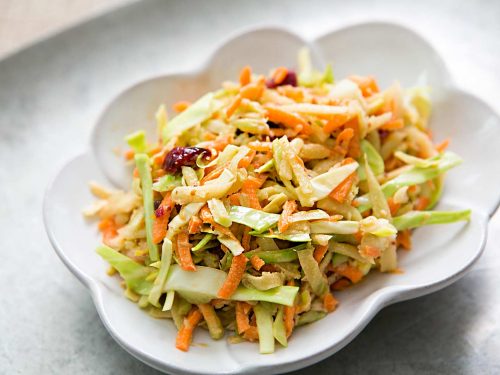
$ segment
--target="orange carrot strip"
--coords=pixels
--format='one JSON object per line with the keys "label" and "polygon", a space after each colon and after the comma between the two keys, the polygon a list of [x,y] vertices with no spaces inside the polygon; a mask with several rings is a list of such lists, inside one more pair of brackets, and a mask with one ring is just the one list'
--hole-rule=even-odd
{"label": "orange carrot strip", "polygon": [[404,121],[401,119],[393,119],[391,120],[380,127],[381,130],[396,130],[400,129],[404,127]]}
{"label": "orange carrot strip", "polygon": [[282,124],[287,127],[295,128],[298,126],[302,126],[303,129],[310,126],[303,118],[296,114],[289,112],[284,111],[277,107],[273,106],[266,106],[268,120],[278,124]]}
{"label": "orange carrot strip", "polygon": [[335,290],[342,290],[350,286],[351,284],[351,283],[348,279],[344,278],[341,278],[332,284],[332,289]]}
{"label": "orange carrot strip", "polygon": [[103,243],[107,245],[109,241],[113,238],[118,235],[117,229],[119,229],[119,226],[118,226],[113,218],[108,218],[101,220],[98,226],[98,228],[102,233],[102,239]]}
{"label": "orange carrot strip", "polygon": [[314,251],[314,255],[313,253],[314,259],[318,262],[316,263],[320,263],[323,258],[328,250],[328,246],[326,245],[317,245]]}
{"label": "orange carrot strip", "polygon": [[[285,306],[284,309],[284,320],[285,330],[287,338],[291,335],[292,332],[295,325],[294,316],[295,316],[296,308],[295,306]],[[296,284],[293,280],[290,280],[286,285],[293,286]]]}
{"label": "orange carrot strip", "polygon": [[323,128],[323,132],[328,133],[330,133],[344,125],[349,119],[349,115],[345,114],[339,114],[329,117],[329,118],[327,122]]}
{"label": "orange carrot strip", "polygon": [[177,254],[179,258],[180,264],[183,269],[187,271],[197,271],[193,261],[191,254],[191,248],[192,246],[189,241],[189,236],[187,231],[181,231],[177,236]]}
{"label": "orange carrot strip", "polygon": [[212,148],[218,151],[222,151],[228,144],[232,143],[233,139],[233,136],[229,134],[225,135],[222,135],[217,137],[212,143]]}
{"label": "orange carrot strip", "polygon": [[227,166],[226,164],[224,165],[218,166],[202,178],[200,182],[200,185],[202,185],[211,180],[218,178],[222,173]]}
{"label": "orange carrot strip", "polygon": [[240,105],[241,103],[242,98],[241,95],[237,95],[233,100],[229,106],[226,111],[226,117],[229,118],[231,117]]}
{"label": "orange carrot strip", "polygon": [[154,218],[153,229],[153,243],[157,244],[162,241],[165,237],[167,232],[167,227],[172,209],[173,209],[173,202],[171,199],[171,192],[167,192],[163,198],[161,203],[156,212],[161,213],[157,218],[156,214]]}
{"label": "orange carrot strip", "polygon": [[330,197],[340,203],[344,203],[352,187],[356,180],[357,175],[356,172],[353,172],[337,186],[335,187],[329,195]]}
{"label": "orange carrot strip", "polygon": [[249,251],[250,249],[250,243],[251,237],[249,233],[251,228],[249,227],[245,227],[244,230],[242,237],[241,244],[245,251]]}
{"label": "orange carrot strip", "polygon": [[379,92],[379,89],[376,81],[374,77],[370,76],[362,76],[352,75],[347,78],[357,84],[361,91],[363,96],[367,97]]}
{"label": "orange carrot strip", "polygon": [[344,277],[348,278],[351,282],[356,283],[360,281],[363,277],[363,273],[357,268],[349,265],[343,264],[335,268],[336,273],[337,273]]}
{"label": "orange carrot strip", "polygon": [[191,104],[191,102],[187,101],[179,101],[175,103],[174,102],[173,107],[174,111],[178,113],[182,112],[188,108]]}
{"label": "orange carrot strip", "polygon": [[134,158],[135,152],[132,150],[127,150],[124,154],[125,159],[128,160],[132,160]]}
{"label": "orange carrot strip", "polygon": [[245,86],[250,83],[251,79],[252,70],[251,67],[247,65],[243,68],[242,69],[240,73],[239,80],[241,87]]}
{"label": "orange carrot strip", "polygon": [[366,245],[364,245],[361,249],[361,253],[366,256],[375,258],[380,256],[381,254],[381,253],[380,249],[374,246]]}
{"label": "orange carrot strip", "polygon": [[248,168],[248,167],[252,161],[256,154],[256,152],[255,150],[251,150],[248,155],[244,157],[240,160],[238,164],[238,168]]}
{"label": "orange carrot strip", "polygon": [[396,242],[397,246],[401,246],[402,247],[406,250],[410,250],[412,248],[411,235],[410,230],[408,229],[406,230],[400,231],[397,233]]}
{"label": "orange carrot strip", "polygon": [[243,254],[233,257],[233,259],[227,276],[223,284],[218,293],[218,296],[221,298],[228,299],[234,292],[238,286],[240,282],[245,271],[247,261],[248,261],[247,257]]}
{"label": "orange carrot strip", "polygon": [[241,94],[239,94],[241,98],[245,98],[251,100],[258,100],[262,95],[264,91],[264,87],[263,85],[258,83],[253,83],[255,84],[249,84],[241,88],[240,93]]}
{"label": "orange carrot strip", "polygon": [[256,269],[258,272],[265,264],[265,262],[257,255],[253,255],[250,259],[250,261],[254,269]]}
{"label": "orange carrot strip", "polygon": [[425,210],[429,204],[430,202],[429,198],[423,196],[418,198],[416,203],[415,205],[415,209],[418,210]]}
{"label": "orange carrot strip", "polygon": [[248,147],[253,150],[263,152],[271,151],[272,149],[272,143],[270,142],[266,142],[252,141],[247,144]]}
{"label": "orange carrot strip", "polygon": [[188,230],[189,234],[193,234],[198,233],[200,232],[203,221],[197,216],[192,216],[189,221],[188,228]]}
{"label": "orange carrot strip", "polygon": [[201,320],[203,316],[199,309],[195,307],[193,307],[188,314],[184,319],[181,327],[177,335],[176,342],[176,348],[183,351],[188,351],[189,347],[191,343],[194,330]]}
{"label": "orange carrot strip", "polygon": [[244,302],[238,302],[240,301],[236,302],[236,309],[235,307],[236,315],[236,324],[238,333],[241,334],[243,333],[250,328],[249,319],[248,314],[251,307],[248,303]]}
{"label": "orange carrot strip", "polygon": [[258,330],[256,326],[250,326],[243,334],[242,336],[247,340],[250,341],[256,341],[259,339]]}
{"label": "orange carrot strip", "polygon": [[133,172],[133,176],[134,178],[138,178],[139,177],[139,173],[137,168],[134,168]]}
{"label": "orange carrot strip", "polygon": [[214,223],[214,220],[209,208],[208,209],[208,205],[204,205],[201,209],[199,213],[199,216],[201,220],[205,223],[210,223],[210,224]]}
{"label": "orange carrot strip", "polygon": [[357,159],[361,156],[360,137],[360,131],[358,122],[357,118],[356,118],[349,121],[344,126],[348,129],[352,129],[354,133],[352,139],[350,140],[347,155],[355,159]]}
{"label": "orange carrot strip", "polygon": [[349,143],[354,136],[354,130],[351,128],[346,128],[340,132],[336,139],[336,143],[335,150],[344,155],[348,152]]}
{"label": "orange carrot strip", "polygon": [[338,302],[331,293],[326,293],[324,297],[323,298],[323,305],[325,309],[329,312],[333,312],[335,309],[338,303]]}
{"label": "orange carrot strip", "polygon": [[387,199],[388,204],[390,209],[391,215],[396,215],[396,214],[399,209],[401,205],[400,203],[395,202],[393,198],[391,197]]}
{"label": "orange carrot strip", "polygon": [[297,208],[297,204],[296,204],[295,200],[289,200],[283,205],[283,209],[278,222],[278,229],[280,233],[282,233],[286,231],[290,223],[289,224],[289,219],[290,217]]}
{"label": "orange carrot strip", "polygon": [[450,143],[450,139],[448,138],[439,144],[435,146],[436,150],[440,153],[444,152],[448,147]]}
{"label": "orange carrot strip", "polygon": [[278,67],[275,71],[273,75],[273,79],[275,84],[279,85],[280,84],[284,81],[288,74],[288,69],[285,67]]}
{"label": "orange carrot strip", "polygon": [[238,193],[234,193],[236,194],[231,194],[229,197],[229,201],[231,205],[239,205],[241,204],[240,199],[240,194]]}

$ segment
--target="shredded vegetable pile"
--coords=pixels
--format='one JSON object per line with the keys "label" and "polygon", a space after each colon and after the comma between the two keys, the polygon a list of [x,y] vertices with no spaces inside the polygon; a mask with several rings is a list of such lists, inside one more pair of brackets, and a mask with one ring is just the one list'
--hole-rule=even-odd
{"label": "shredded vegetable pile", "polygon": [[462,162],[456,154],[446,151],[448,140],[435,145],[427,126],[430,113],[429,95],[426,86],[403,89],[396,83],[382,91],[371,76],[351,76],[335,82],[330,65],[322,72],[312,69],[308,50],[300,50],[298,72],[282,67],[276,68],[266,76],[255,74],[248,65],[241,70],[239,82],[224,82],[221,89],[206,94],[193,103],[179,102],[173,105],[178,114],[170,119],[163,104],[157,112],[159,142],[148,143],[143,130],[126,137],[130,149],[124,156],[135,168],[130,192],[112,191],[93,183],[90,190],[100,199],[84,213],[98,218],[103,243],[96,252],[110,264],[109,275],[119,273],[127,297],[156,318],[172,318],[178,329],[176,348],[188,351],[196,327],[206,328],[213,339],[220,339],[228,332],[230,342],[259,341],[260,353],[273,353],[276,342],[286,347],[291,334],[298,327],[318,320],[337,308],[337,293],[362,281],[371,270],[398,273],[397,248],[411,249],[411,229],[425,225],[469,220],[470,211],[432,211],[442,193],[444,173]]}

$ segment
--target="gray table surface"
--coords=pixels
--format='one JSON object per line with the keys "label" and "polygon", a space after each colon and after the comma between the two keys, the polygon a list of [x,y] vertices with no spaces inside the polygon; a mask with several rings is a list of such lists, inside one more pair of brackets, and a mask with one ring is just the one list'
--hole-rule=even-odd
{"label": "gray table surface", "polygon": [[[93,123],[105,104],[126,86],[144,78],[179,69],[192,67],[212,50],[214,45],[236,29],[255,24],[287,25],[306,36],[311,36],[349,22],[375,19],[394,20],[408,25],[427,37],[441,53],[460,86],[480,96],[497,108],[500,82],[500,1],[337,1],[319,2],[311,1],[210,1],[155,1],[133,4],[79,26],[31,47],[0,62],[0,236],[1,240],[0,289],[0,374],[154,374],[158,373],[130,356],[115,343],[101,324],[87,291],[66,269],[52,250],[42,224],[41,207],[44,190],[48,182],[65,160],[85,150]],[[434,294],[385,308],[351,344],[329,359],[296,373],[313,374],[369,372],[375,374],[449,373],[500,374],[500,262],[498,258],[500,214],[490,223],[490,238],[484,256],[468,275],[454,285]]]}

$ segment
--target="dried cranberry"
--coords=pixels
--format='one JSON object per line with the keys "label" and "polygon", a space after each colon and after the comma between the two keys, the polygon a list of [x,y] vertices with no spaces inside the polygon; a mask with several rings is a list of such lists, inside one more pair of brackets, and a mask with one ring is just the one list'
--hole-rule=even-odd
{"label": "dried cranberry", "polygon": [[159,218],[163,216],[165,212],[164,206],[162,205],[161,205],[155,210],[155,214],[156,218]]}
{"label": "dried cranberry", "polygon": [[278,84],[276,84],[273,78],[268,79],[266,82],[266,86],[269,88],[275,88],[279,86],[288,85],[290,85],[296,87],[297,85],[297,77],[295,72],[291,70],[288,70],[287,74],[282,82]]}
{"label": "dried cranberry", "polygon": [[210,155],[210,151],[204,148],[196,147],[175,147],[165,157],[163,165],[163,169],[167,172],[172,174],[176,173],[180,171],[182,166],[195,166],[197,158],[201,155],[205,158],[208,158]]}
{"label": "dried cranberry", "polygon": [[154,201],[154,208],[156,211],[159,207],[162,201],[162,200],[157,199],[155,200]]}

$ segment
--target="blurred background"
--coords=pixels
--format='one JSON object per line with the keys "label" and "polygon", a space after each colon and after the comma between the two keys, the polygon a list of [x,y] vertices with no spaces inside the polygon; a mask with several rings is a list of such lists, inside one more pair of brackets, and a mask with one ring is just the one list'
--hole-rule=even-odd
{"label": "blurred background", "polygon": [[112,8],[130,2],[130,0],[52,0],[48,1],[30,0],[0,0],[0,58],[15,51],[44,37],[55,33],[69,26],[107,11]]}

